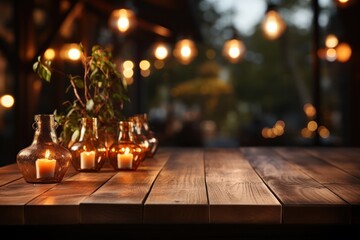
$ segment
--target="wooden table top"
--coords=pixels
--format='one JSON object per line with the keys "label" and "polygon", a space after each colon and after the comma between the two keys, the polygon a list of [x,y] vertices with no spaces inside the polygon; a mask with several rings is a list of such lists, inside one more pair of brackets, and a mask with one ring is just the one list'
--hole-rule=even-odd
{"label": "wooden table top", "polygon": [[71,167],[60,184],[31,184],[25,182],[16,164],[0,167],[0,225],[83,224],[169,224],[269,224],[273,225],[296,224],[340,224],[351,225],[360,223],[360,148],[320,148],[284,147],[243,147],[239,148],[160,148],[154,158],[149,158],[142,162],[137,171],[114,171],[109,165],[105,165],[98,173],[78,173]]}

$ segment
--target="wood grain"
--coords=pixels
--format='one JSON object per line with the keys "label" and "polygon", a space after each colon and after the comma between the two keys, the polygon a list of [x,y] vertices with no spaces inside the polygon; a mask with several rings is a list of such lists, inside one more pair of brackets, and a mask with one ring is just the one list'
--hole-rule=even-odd
{"label": "wood grain", "polygon": [[[295,164],[300,167],[303,171],[322,184],[336,183],[341,184],[360,184],[360,179],[357,178],[327,162],[314,156],[310,154],[302,148],[296,147],[287,148],[281,147],[273,149],[287,160]],[[346,159],[346,156],[341,159]]]}
{"label": "wood grain", "polygon": [[199,149],[187,149],[185,150],[173,153],[156,180],[146,201],[144,207],[144,223],[209,223],[209,213],[207,196],[205,182],[204,167],[203,150]]}
{"label": "wood grain", "polygon": [[80,223],[80,211],[79,207],[81,202],[89,195],[93,193],[116,173],[112,171],[104,171],[102,172],[81,172],[72,177],[68,178],[34,199],[25,206],[25,219],[27,224],[76,224]]}
{"label": "wood grain", "polygon": [[[11,182],[7,184],[0,187],[0,224],[10,225],[19,224],[26,224],[27,222],[25,218],[25,205],[29,202],[52,188],[58,184],[34,184],[28,183],[21,177],[20,179]],[[0,168],[0,173],[1,179],[3,175],[2,171],[7,172],[11,172],[17,168],[18,173],[22,176],[19,170],[16,165],[11,165]],[[64,176],[63,180],[64,180],[76,174],[76,171],[71,167]],[[13,174],[16,175],[16,172]]]}
{"label": "wood grain", "polygon": [[296,165],[286,160],[270,148],[265,147],[261,148],[248,147],[242,149],[252,165],[266,183],[281,202],[283,207],[283,223],[288,224],[342,224],[349,223],[351,210],[349,205],[327,188],[306,174]]}
{"label": "wood grain", "polygon": [[308,152],[314,156],[327,162],[337,167],[358,178],[360,178],[360,150],[352,148],[346,148],[308,148],[304,151]]}
{"label": "wood grain", "polygon": [[159,223],[167,225],[186,224],[191,228],[193,223],[198,226],[205,224],[208,230],[215,226],[251,226],[256,229],[254,225],[274,227],[288,225],[278,228],[283,230],[293,226],[310,226],[315,229],[319,226],[355,226],[360,223],[360,180],[359,176],[360,148],[348,148],[282,147],[245,147],[228,149],[202,148],[160,148],[153,159],[146,159],[136,171],[114,171],[108,163],[98,173],[80,173],[70,167],[62,182],[57,184],[30,184],[25,182],[16,164],[12,164],[0,167],[0,226],[19,225],[43,226],[50,225],[54,227],[79,226],[85,230],[88,226],[132,226],[136,229],[139,223],[150,231],[153,225]]}
{"label": "wood grain", "polygon": [[[341,198],[352,205],[352,209],[358,209],[360,205],[360,179],[350,174],[352,173],[356,175],[355,171],[358,166],[359,161],[353,156],[354,152],[328,148],[324,149],[313,149],[310,151],[306,151],[302,148],[296,148],[276,148],[275,150],[278,152],[288,160],[300,166],[304,172],[329,189]],[[360,218],[359,211],[352,211],[352,221],[357,223]]]}
{"label": "wood grain", "polygon": [[1,175],[0,182],[0,186],[7,184],[11,182],[19,179],[23,177],[16,163],[8,165],[7,165],[0,168],[0,177]]}
{"label": "wood grain", "polygon": [[253,223],[262,224],[266,223],[277,224],[281,224],[281,205],[271,192],[252,168],[248,161],[245,159],[238,149],[227,149],[227,151],[220,149],[207,149],[205,156],[205,167],[207,188],[210,208],[210,223],[244,223],[248,224]]}
{"label": "wood grain", "polygon": [[161,169],[168,159],[170,154],[169,152],[158,152],[153,158],[144,160],[136,171],[120,171],[111,179],[107,182],[99,189],[80,203],[80,210],[81,223],[100,224],[110,223],[114,224],[121,223],[134,223],[141,224],[143,221],[143,205],[154,181]]}
{"label": "wood grain", "polygon": [[26,224],[25,220],[24,213],[25,204],[55,186],[57,184],[30,184],[26,182],[23,178],[1,187],[0,190],[0,225]]}

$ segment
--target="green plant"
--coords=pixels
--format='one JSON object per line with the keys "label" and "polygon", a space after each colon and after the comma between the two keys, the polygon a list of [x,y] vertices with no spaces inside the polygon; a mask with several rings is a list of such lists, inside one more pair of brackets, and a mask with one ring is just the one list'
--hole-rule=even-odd
{"label": "green plant", "polygon": [[[74,99],[64,102],[65,108],[61,113],[56,110],[54,112],[56,119],[62,128],[59,137],[60,142],[64,145],[69,147],[78,139],[80,126],[81,117],[97,117],[99,124],[99,131],[116,132],[117,126],[117,122],[122,119],[123,104],[130,101],[127,95],[127,85],[113,60],[111,51],[98,45],[93,46],[89,57],[87,55],[81,42],[79,48],[82,54],[83,76],[67,74],[70,84],[66,91],[67,92],[72,88]],[[43,60],[39,56],[38,59],[33,65],[33,69],[38,76],[48,82],[51,81],[52,72],[59,72],[51,67],[51,61]]]}

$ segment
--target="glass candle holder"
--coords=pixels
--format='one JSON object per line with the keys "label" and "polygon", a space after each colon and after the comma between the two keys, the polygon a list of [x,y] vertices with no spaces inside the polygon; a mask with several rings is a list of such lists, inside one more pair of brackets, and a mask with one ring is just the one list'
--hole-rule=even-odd
{"label": "glass candle holder", "polygon": [[54,183],[61,182],[70,164],[72,156],[69,150],[58,143],[56,132],[57,123],[55,121],[54,115],[50,114],[39,114],[34,116],[35,121],[33,125],[35,132],[32,144],[29,146],[19,151],[16,158],[18,166],[26,182],[31,183]]}
{"label": "glass candle holder", "polygon": [[157,150],[159,144],[158,140],[155,136],[154,132],[151,131],[148,124],[148,118],[146,113],[142,114],[138,114],[131,117],[130,118],[131,121],[134,122],[135,134],[134,138],[137,143],[146,151],[146,157],[151,158],[154,156]]}
{"label": "glass candle holder", "polygon": [[85,172],[94,172],[99,171],[102,167],[104,163],[107,158],[107,149],[104,142],[100,141],[98,137],[97,118],[81,118],[81,129],[79,141],[75,142],[70,149],[72,156],[72,164],[74,168],[78,171]]}
{"label": "glass candle holder", "polygon": [[146,157],[153,158],[158,148],[159,142],[159,140],[155,137],[155,133],[150,129],[148,121],[148,116],[145,112],[143,115],[142,113],[142,124],[144,131],[143,131],[149,143],[149,150],[146,155]]}
{"label": "glass candle holder", "polygon": [[129,118],[129,121],[133,122],[134,132],[134,140],[142,149],[144,153],[145,151],[145,157],[143,160],[145,159],[147,155],[150,150],[150,144],[146,136],[145,137],[144,129],[142,123],[143,123],[142,120],[141,115],[137,114],[139,115],[135,115]]}
{"label": "glass candle holder", "polygon": [[112,144],[109,150],[109,160],[111,164],[115,170],[137,170],[140,163],[145,157],[145,153],[139,145],[135,143],[134,139],[133,128],[133,123],[130,121],[119,121],[119,132],[118,141]]}

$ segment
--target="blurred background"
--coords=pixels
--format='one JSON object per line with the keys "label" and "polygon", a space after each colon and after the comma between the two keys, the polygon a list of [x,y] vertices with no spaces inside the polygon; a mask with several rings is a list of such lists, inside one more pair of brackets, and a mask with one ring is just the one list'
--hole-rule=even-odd
{"label": "blurred background", "polygon": [[124,105],[123,115],[127,117],[139,113],[148,113],[150,126],[158,138],[161,146],[194,147],[287,146],[360,146],[360,102],[359,27],[357,19],[360,13],[359,1],[354,0],[137,0],[0,0],[0,165],[15,162],[17,152],[32,143],[34,131],[31,126],[35,114],[53,112],[62,108],[62,103],[70,97],[65,92],[69,82],[65,77],[54,75],[51,84],[42,80],[32,71],[32,65],[39,55],[52,61],[52,65],[64,72],[82,73],[77,50],[73,45],[81,42],[89,52],[95,43],[111,48],[117,65],[127,82],[131,102]]}

